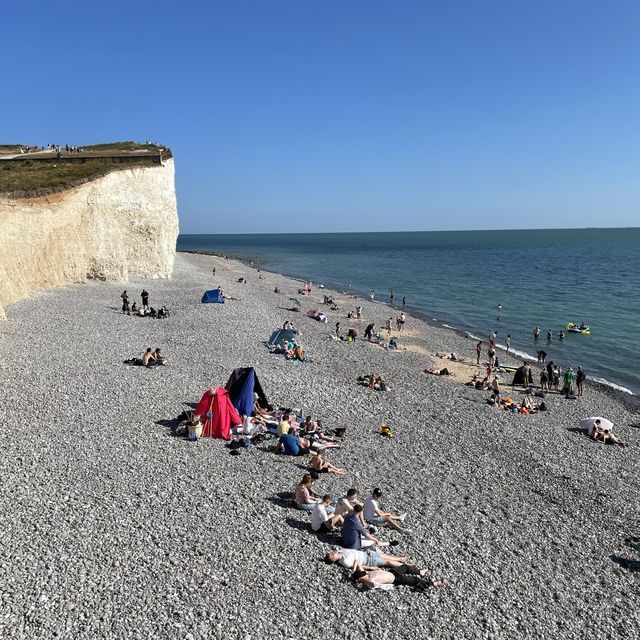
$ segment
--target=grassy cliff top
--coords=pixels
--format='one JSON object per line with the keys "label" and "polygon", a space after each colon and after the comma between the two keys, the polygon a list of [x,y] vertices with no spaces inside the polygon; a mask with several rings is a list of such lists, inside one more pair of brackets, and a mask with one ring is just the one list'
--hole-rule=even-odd
{"label": "grassy cliff top", "polygon": [[18,198],[34,197],[64,191],[101,177],[111,172],[139,167],[148,167],[159,166],[160,162],[172,157],[170,149],[153,143],[141,144],[128,141],[77,147],[77,150],[66,150],[65,146],[58,149],[38,149],[24,145],[0,145],[0,194]]}

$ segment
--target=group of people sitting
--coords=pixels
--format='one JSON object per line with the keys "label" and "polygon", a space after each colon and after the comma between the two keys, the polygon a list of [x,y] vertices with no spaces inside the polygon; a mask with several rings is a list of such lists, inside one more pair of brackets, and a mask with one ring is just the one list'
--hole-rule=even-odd
{"label": "group of people sitting", "polygon": [[137,306],[135,300],[130,308],[130,315],[136,315],[140,317],[148,317],[161,319],[169,317],[169,313],[167,309],[163,304],[158,311],[154,307]]}
{"label": "group of people sitting", "polygon": [[371,389],[378,391],[387,391],[391,389],[390,383],[384,380],[380,375],[368,374],[363,376],[359,376],[356,380],[361,386],[365,386]]}
{"label": "group of people sitting", "polygon": [[124,361],[124,364],[139,366],[144,366],[150,368],[167,364],[165,356],[161,353],[161,349],[157,347],[154,351],[151,347],[148,347],[141,358],[133,358]]}
{"label": "group of people sitting", "polygon": [[379,502],[383,492],[377,487],[363,503],[358,498],[357,489],[351,488],[334,505],[331,494],[319,494],[314,490],[313,483],[318,474],[309,473],[304,475],[294,492],[294,502],[297,508],[311,513],[311,528],[314,532],[336,536],[340,546],[326,553],[324,560],[326,564],[340,566],[350,573],[352,581],[366,589],[390,590],[397,586],[409,586],[419,592],[431,587],[444,585],[444,581],[435,581],[430,578],[426,569],[421,570],[409,563],[409,556],[396,556],[382,552],[382,548],[397,545],[397,541],[387,542],[378,537],[379,531],[385,526],[402,533],[411,533],[403,526],[407,514],[398,515],[383,510]]}

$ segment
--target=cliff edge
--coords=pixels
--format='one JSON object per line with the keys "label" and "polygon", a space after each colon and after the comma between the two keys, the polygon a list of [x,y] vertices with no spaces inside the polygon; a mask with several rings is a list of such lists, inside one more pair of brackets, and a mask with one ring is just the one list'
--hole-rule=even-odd
{"label": "cliff edge", "polygon": [[130,277],[169,278],[173,271],[178,225],[173,159],[169,158],[157,165],[123,168],[68,190],[37,197],[17,198],[0,194],[0,317],[4,317],[3,305],[30,295],[34,290],[61,286],[91,278],[124,282]]}

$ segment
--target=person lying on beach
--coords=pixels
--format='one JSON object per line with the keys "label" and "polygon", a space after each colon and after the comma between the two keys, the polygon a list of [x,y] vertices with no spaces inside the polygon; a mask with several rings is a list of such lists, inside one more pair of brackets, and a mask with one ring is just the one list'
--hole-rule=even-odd
{"label": "person lying on beach", "polygon": [[360,568],[369,567],[398,567],[409,560],[409,556],[395,556],[384,554],[378,548],[370,547],[362,551],[351,549],[338,548],[327,553],[324,557],[325,564],[337,564],[347,569],[353,570],[357,564]]}
{"label": "person lying on beach", "polygon": [[384,380],[378,375],[368,374],[363,376],[360,376],[356,379],[358,383],[369,388],[381,391],[385,391],[390,388],[390,384]]}
{"label": "person lying on beach", "polygon": [[343,476],[346,475],[346,471],[344,469],[336,467],[333,465],[327,462],[325,457],[323,453],[318,452],[311,460],[311,465],[314,470],[319,473],[332,473],[339,476]]}
{"label": "person lying on beach", "polygon": [[472,379],[466,383],[465,382],[465,386],[469,386],[475,388],[477,388],[477,384],[478,380],[477,381],[478,376],[477,375],[473,375]]}
{"label": "person lying on beach", "polygon": [[343,526],[343,517],[335,514],[330,515],[329,509],[331,508],[331,495],[323,495],[322,500],[314,506],[311,516],[311,527],[314,532],[323,532],[330,533]]}
{"label": "person lying on beach", "polygon": [[294,493],[294,503],[299,510],[312,511],[316,504],[322,501],[313,489],[313,477],[309,474],[305,474],[300,482],[296,487]]}
{"label": "person lying on beach", "polygon": [[373,567],[366,571],[362,569],[358,569],[353,572],[352,577],[355,583],[359,584],[368,589],[380,589],[388,591],[393,589],[396,586],[410,586],[416,591],[425,591],[430,588],[435,587],[440,587],[444,585],[444,581],[434,581],[430,578],[426,577],[427,570],[421,570],[409,565],[404,564],[400,566],[392,568],[389,570]]}
{"label": "person lying on beach", "polygon": [[367,499],[364,504],[363,509],[364,518],[367,523],[379,526],[386,524],[392,528],[398,531],[407,533],[409,531],[404,529],[397,523],[401,522],[403,523],[407,513],[400,515],[394,515],[388,512],[385,512],[380,509],[378,500],[382,497],[382,492],[379,488],[375,488],[372,493]]}
{"label": "person lying on beach", "polygon": [[318,455],[313,451],[312,451],[308,440],[299,436],[295,435],[295,429],[291,427],[288,433],[280,436],[274,452],[278,453],[282,452],[286,455],[293,456],[300,456],[309,454],[313,456]]}
{"label": "person lying on beach", "polygon": [[449,353],[436,353],[435,356],[444,359],[448,359],[454,361],[463,361],[463,359],[458,356],[456,352],[453,352]]}
{"label": "person lying on beach", "polygon": [[443,376],[450,376],[455,375],[446,368],[441,369],[435,368],[426,368],[428,369],[424,369],[424,372],[429,374]]}
{"label": "person lying on beach", "polygon": [[372,546],[387,546],[389,543],[384,542],[373,536],[370,532],[366,530],[361,521],[360,517],[363,507],[359,505],[355,505],[352,511],[344,517],[344,521],[341,540],[341,545],[343,548],[361,550],[364,548]]}

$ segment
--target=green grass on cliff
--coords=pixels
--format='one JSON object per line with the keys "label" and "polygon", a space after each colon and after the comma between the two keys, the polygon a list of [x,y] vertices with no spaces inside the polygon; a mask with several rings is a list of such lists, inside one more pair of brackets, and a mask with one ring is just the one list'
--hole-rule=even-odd
{"label": "green grass on cliff", "polygon": [[[55,154],[42,152],[22,155],[16,160],[2,160],[1,153],[15,153],[16,145],[0,145],[0,193],[16,198],[36,197],[64,191],[104,176],[113,171],[125,170],[136,167],[158,167],[158,162],[149,156],[156,156],[162,148],[162,160],[172,157],[170,150],[154,145],[144,145],[131,142],[122,142],[83,147],[83,152],[70,154],[61,149],[62,158],[58,159]],[[65,163],[64,158],[78,159],[82,158],[83,162]],[[126,162],[114,160],[125,156]],[[44,162],[36,158],[45,158]]]}

